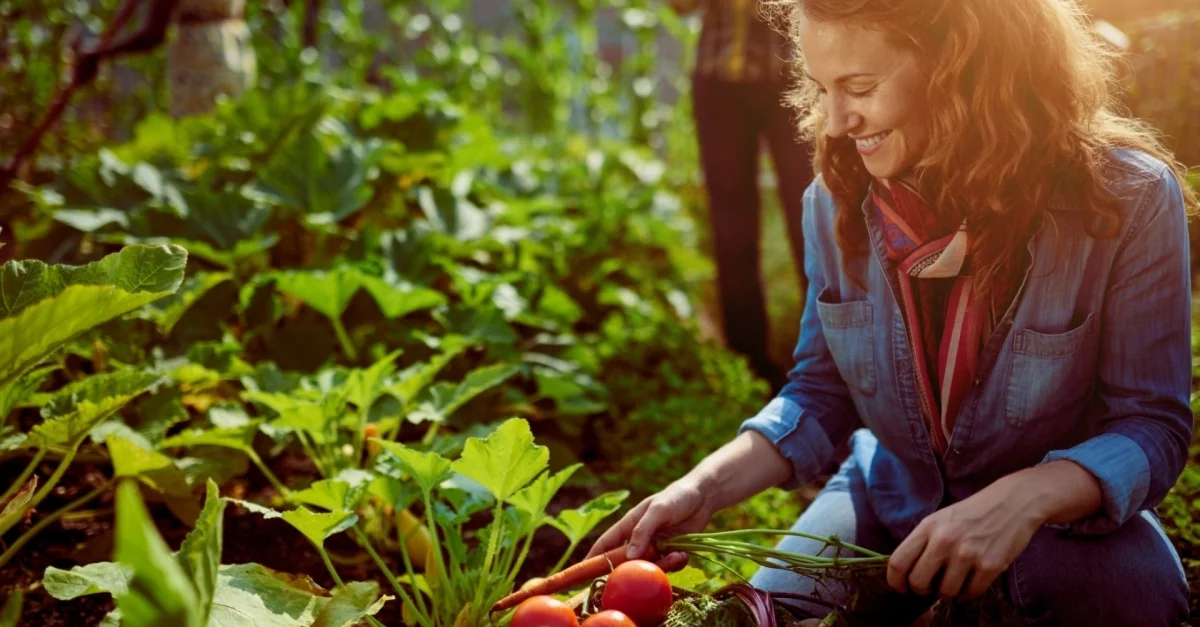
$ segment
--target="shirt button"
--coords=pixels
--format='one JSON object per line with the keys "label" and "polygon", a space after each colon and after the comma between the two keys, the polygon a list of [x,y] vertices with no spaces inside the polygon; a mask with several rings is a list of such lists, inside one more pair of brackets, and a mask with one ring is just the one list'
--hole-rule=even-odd
{"label": "shirt button", "polygon": [[974,381],[974,385],[977,387],[981,385],[982,379],[977,377]]}

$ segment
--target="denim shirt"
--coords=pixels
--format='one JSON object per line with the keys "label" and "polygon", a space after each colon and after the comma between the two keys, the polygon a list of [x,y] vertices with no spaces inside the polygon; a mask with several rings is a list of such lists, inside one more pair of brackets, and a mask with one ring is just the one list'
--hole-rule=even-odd
{"label": "denim shirt", "polygon": [[1054,200],[1027,245],[1032,259],[1014,302],[980,352],[976,381],[961,405],[945,456],[936,456],[919,400],[913,356],[879,225],[865,202],[863,209],[871,244],[867,255],[851,256],[847,267],[866,284],[861,289],[843,269],[843,255],[835,240],[835,202],[818,178],[805,193],[803,225],[809,286],[789,383],[758,415],[744,422],[739,431],[754,430],[766,436],[793,465],[794,475],[785,488],[807,483],[832,466],[836,448],[853,436],[849,452],[863,475],[874,513],[897,539],[907,536],[924,517],[1018,470],[1062,459],[1074,461],[1097,478],[1103,493],[1102,510],[1069,526],[1079,534],[1107,534],[1141,511],[1155,506],[1174,484],[1186,463],[1191,435],[1190,272],[1185,205],[1181,189],[1167,166],[1142,152],[1118,150],[1107,167],[1120,198],[1121,228],[1114,237],[1096,239],[1086,233],[1089,215],[1076,200]]}

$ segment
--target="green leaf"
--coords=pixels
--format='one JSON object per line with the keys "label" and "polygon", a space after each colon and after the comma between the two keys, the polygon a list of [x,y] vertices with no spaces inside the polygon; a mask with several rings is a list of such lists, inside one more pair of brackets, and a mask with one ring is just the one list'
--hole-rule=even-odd
{"label": "green leaf", "polygon": [[94,375],[65,387],[53,395],[41,411],[47,420],[33,428],[29,443],[38,446],[71,446],[80,441],[99,423],[115,413],[136,397],[163,380],[156,375],[125,370]]}
{"label": "green leaf", "polygon": [[[509,501],[517,510],[526,516],[528,521],[534,524],[542,519],[546,508],[554,496],[576,471],[581,468],[583,464],[573,464],[552,475],[547,472],[542,473],[530,484],[513,495]],[[531,532],[533,529],[525,529],[522,534]]]}
{"label": "green leaf", "polygon": [[329,225],[337,223],[362,209],[371,197],[372,191],[369,181],[375,177],[375,169],[371,165],[378,150],[375,143],[350,142],[342,147],[330,150],[325,147],[316,133],[303,133],[284,149],[259,175],[258,194],[273,201],[299,210],[310,225]]}
{"label": "green leaf", "polygon": [[450,461],[444,457],[432,452],[420,452],[395,442],[372,438],[372,441],[378,444],[387,452],[395,456],[402,471],[413,478],[421,488],[422,492],[429,493],[450,475],[452,465]]}
{"label": "green leaf", "polygon": [[403,283],[392,284],[380,278],[364,274],[355,268],[340,267],[331,271],[304,272],[300,271],[282,272],[274,274],[278,290],[301,300],[330,319],[339,319],[357,291],[361,288],[366,290],[376,301],[384,315],[390,319],[395,319],[415,311],[435,308],[447,300],[439,291]]}
{"label": "green leaf", "polygon": [[579,543],[604,519],[619,509],[624,501],[629,496],[629,492],[621,490],[602,494],[579,508],[561,511],[557,517],[550,520],[549,524],[557,529],[567,536],[572,543]]}
{"label": "green leaf", "polygon": [[202,241],[188,240],[174,238],[170,242],[188,250],[190,255],[210,262],[227,269],[233,269],[243,260],[264,253],[274,247],[281,240],[277,234],[271,234],[259,238],[240,240],[231,249],[223,250]]}
{"label": "green leaf", "polygon": [[494,364],[474,370],[459,384],[439,384],[427,389],[411,412],[409,420],[416,423],[427,421],[444,422],[458,409],[479,395],[502,383],[519,372],[522,367],[505,364]]}
{"label": "green leaf", "polygon": [[308,627],[329,601],[325,591],[305,576],[280,573],[254,563],[220,566],[208,627]]}
{"label": "green leaf", "polygon": [[366,493],[369,483],[359,483],[355,488],[345,481],[327,479],[314,482],[307,489],[292,494],[293,500],[303,503],[316,506],[329,511],[352,511],[358,504]]}
{"label": "green leaf", "polygon": [[282,518],[299,531],[316,546],[323,546],[324,540],[353,526],[358,520],[358,516],[354,513],[342,510],[323,513],[315,513],[302,506],[282,513]]}
{"label": "green leaf", "polygon": [[528,424],[524,419],[515,418],[505,422],[485,440],[471,438],[467,440],[461,458],[453,463],[453,469],[486,487],[498,501],[505,501],[518,490],[527,484],[547,467],[550,453],[546,447],[534,444],[532,433]]}
{"label": "green leaf", "polygon": [[393,320],[414,312],[432,309],[447,302],[446,296],[437,290],[405,283],[390,283],[379,277],[364,275],[360,277],[361,286],[374,298],[383,314],[389,319]]}
{"label": "green leaf", "polygon": [[130,565],[111,562],[99,562],[82,566],[76,566],[69,571],[51,567],[45,570],[42,583],[48,594],[59,600],[69,600],[82,596],[101,593],[108,593],[118,597],[128,592],[128,586],[134,575],[134,568]]}
{"label": "green leaf", "polygon": [[668,580],[672,586],[688,590],[692,590],[706,583],[710,577],[702,570],[698,568],[688,566],[680,570],[672,573],[668,573]]}
{"label": "green leaf", "polygon": [[387,391],[395,396],[406,405],[413,403],[424,389],[430,385],[444,367],[469,347],[470,343],[460,336],[448,336],[441,339],[441,347],[442,351],[425,362],[415,364],[397,374],[396,381],[390,384]]}
{"label": "green leaf", "polygon": [[72,339],[85,331],[156,300],[177,290],[183,279],[187,255],[183,249],[171,246],[138,246],[126,248],[87,266],[50,266],[34,261],[11,262],[0,267],[0,386],[5,386]]}
{"label": "green leaf", "polygon": [[69,384],[52,394],[48,401],[41,410],[41,415],[45,418],[50,419],[76,413],[81,402],[88,401],[99,403],[109,398],[132,398],[165,380],[157,374],[130,370],[119,370],[114,372],[95,374]]}
{"label": "green leaf", "polygon": [[153,304],[149,309],[147,317],[158,325],[164,334],[169,335],[175,326],[191,307],[214,287],[232,278],[230,274],[209,272],[197,274],[186,280],[177,292]]}
{"label": "green leaf", "polygon": [[56,364],[32,370],[5,386],[0,386],[0,423],[4,420],[13,409],[21,405],[44,381],[48,374],[60,368]]}
{"label": "green leaf", "polygon": [[17,627],[21,619],[24,591],[20,588],[14,588],[9,594],[2,608],[0,608],[0,627]]}
{"label": "green leaf", "polygon": [[386,602],[395,597],[389,596],[380,597],[378,582],[352,582],[335,590],[334,595],[313,623],[313,627],[341,627],[354,624],[366,616],[372,616],[378,613]]}
{"label": "green leaf", "polygon": [[385,504],[393,506],[397,510],[404,509],[408,507],[421,497],[421,492],[419,487],[385,475],[378,475],[369,485],[368,493],[372,496],[380,498]]}
{"label": "green leaf", "polygon": [[392,352],[365,369],[356,369],[351,372],[350,378],[346,385],[349,389],[348,400],[352,403],[361,411],[368,411],[381,394],[385,381],[396,371],[395,359],[403,352],[398,350]]}
{"label": "green leaf", "polygon": [[303,431],[312,435],[316,442],[323,443],[330,441],[331,426],[335,418],[339,417],[337,413],[327,412],[323,404],[292,394],[246,391],[245,397],[266,407],[278,414],[278,418],[271,420],[269,424],[274,427]]}
{"label": "green leaf", "polygon": [[116,516],[115,561],[132,566],[134,571],[130,581],[128,593],[117,597],[117,606],[122,611],[124,627],[156,627],[164,625],[177,625],[181,627],[204,627],[195,591],[155,527],[141,499],[136,482],[122,481],[117,490]]}
{"label": "green leaf", "polygon": [[195,587],[202,620],[201,624],[207,625],[214,601],[223,543],[223,515],[226,504],[220,497],[217,485],[210,480],[207,484],[207,495],[204,507],[193,530],[187,535],[175,557],[182,569]]}
{"label": "green leaf", "polygon": [[120,609],[115,609],[106,614],[97,627],[121,627],[122,623],[122,615]]}
{"label": "green leaf", "polygon": [[105,441],[113,462],[114,474],[119,477],[132,477],[162,495],[172,510],[184,521],[188,523],[195,521],[199,512],[187,475],[176,465],[172,459],[155,451],[146,448],[120,435],[114,433],[108,435]]}
{"label": "green leaf", "polygon": [[301,300],[309,306],[331,319],[339,319],[360,286],[360,274],[356,271],[345,267],[332,271],[301,272],[303,271],[283,272],[275,274],[277,288],[282,292]]}
{"label": "green leaf", "polygon": [[246,453],[251,456],[256,456],[252,446],[253,439],[258,430],[257,422],[240,427],[204,430],[198,430],[182,433],[167,439],[159,444],[160,449],[180,447],[207,445],[233,449]]}

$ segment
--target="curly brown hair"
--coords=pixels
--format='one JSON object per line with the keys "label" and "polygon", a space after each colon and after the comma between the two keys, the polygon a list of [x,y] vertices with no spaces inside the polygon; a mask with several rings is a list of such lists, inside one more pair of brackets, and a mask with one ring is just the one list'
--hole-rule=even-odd
{"label": "curly brown hair", "polygon": [[[817,21],[848,21],[884,32],[895,45],[914,51],[928,77],[926,125],[930,141],[915,169],[918,187],[942,215],[965,218],[977,237],[973,257],[981,289],[1009,265],[1054,193],[1071,193],[1095,216],[1089,233],[1095,237],[1111,237],[1121,228],[1117,202],[1106,167],[1114,148],[1136,148],[1170,165],[1185,191],[1189,207],[1196,207],[1196,197],[1183,182],[1186,172],[1146,123],[1119,114],[1117,69],[1120,57],[1094,33],[1084,12],[1074,0],[762,0],[768,18],[784,25],[791,40],[798,41],[800,16]],[[795,89],[788,94],[789,103],[800,111],[801,134],[815,144],[815,166],[837,204],[837,241],[842,250],[860,253],[866,251],[867,230],[858,208],[866,197],[871,179],[851,139],[826,136],[818,86],[806,76],[799,57],[794,70]]]}

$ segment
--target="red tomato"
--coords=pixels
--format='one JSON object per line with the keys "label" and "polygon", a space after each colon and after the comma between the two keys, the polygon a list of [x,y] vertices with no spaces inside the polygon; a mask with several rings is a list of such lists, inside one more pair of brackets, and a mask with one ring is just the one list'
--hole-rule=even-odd
{"label": "red tomato", "polygon": [[520,604],[514,614],[511,623],[511,627],[580,627],[574,612],[568,604],[552,597],[543,595],[529,598]]}
{"label": "red tomato", "polygon": [[591,616],[583,622],[582,627],[639,627],[636,623],[623,613],[616,610],[605,610]]}
{"label": "red tomato", "polygon": [[673,599],[673,592],[666,574],[656,564],[643,560],[634,560],[618,565],[609,576],[603,591],[601,601],[605,609],[617,610],[625,614],[641,627],[649,627],[657,625],[666,619]]}

